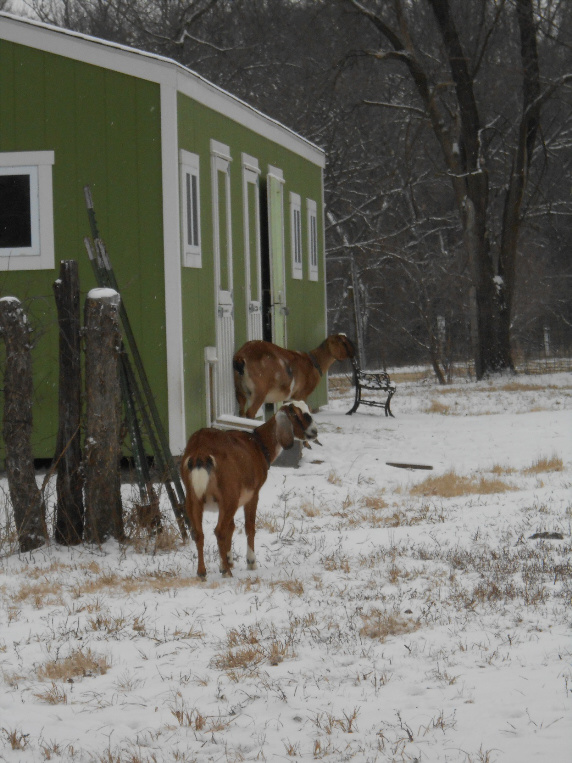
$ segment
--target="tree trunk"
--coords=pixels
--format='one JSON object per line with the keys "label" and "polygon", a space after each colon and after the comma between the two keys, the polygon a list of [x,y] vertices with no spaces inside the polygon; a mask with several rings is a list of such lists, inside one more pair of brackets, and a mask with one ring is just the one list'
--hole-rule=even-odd
{"label": "tree trunk", "polygon": [[84,458],[85,470],[85,541],[100,544],[112,537],[120,540],[124,537],[119,472],[120,446],[121,403],[119,368],[121,341],[119,329],[119,295],[111,289],[93,289],[89,293],[85,303],[86,385],[86,438]]}
{"label": "tree trunk", "polygon": [[0,329],[6,345],[6,365],[4,377],[4,420],[3,433],[6,451],[6,470],[15,523],[21,552],[30,551],[44,544],[47,539],[47,532],[44,501],[36,482],[31,443],[32,427],[32,404],[33,386],[30,347],[30,327],[20,302],[16,297],[6,297],[0,300]]}
{"label": "tree trunk", "polygon": [[83,482],[81,471],[80,419],[81,411],[81,394],[79,280],[77,262],[73,260],[61,261],[59,278],[53,285],[58,312],[59,328],[59,430],[54,461],[57,466],[57,499],[55,531],[56,542],[66,545],[74,545],[82,541],[84,523]]}

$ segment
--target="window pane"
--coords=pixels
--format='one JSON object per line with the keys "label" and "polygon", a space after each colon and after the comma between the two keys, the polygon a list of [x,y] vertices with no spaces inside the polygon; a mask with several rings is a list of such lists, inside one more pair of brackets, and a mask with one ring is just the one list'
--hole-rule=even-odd
{"label": "window pane", "polygon": [[197,177],[194,173],[191,177],[191,198],[192,220],[192,245],[197,247],[199,246],[198,215],[198,196]]}
{"label": "window pane", "polygon": [[186,226],[187,245],[192,245],[193,243],[192,214],[191,197],[191,174],[185,171],[185,186]]}
{"label": "window pane", "polygon": [[294,207],[292,211],[293,221],[293,228],[292,232],[293,238],[293,245],[294,263],[297,265],[301,264],[302,260],[301,226],[301,211]]}
{"label": "window pane", "polygon": [[27,173],[22,175],[0,175],[0,248],[13,248],[30,247],[32,243],[31,212],[30,197],[30,177]]}
{"label": "window pane", "polygon": [[316,218],[312,215],[310,219],[311,231],[311,264],[313,267],[317,266],[317,231]]}

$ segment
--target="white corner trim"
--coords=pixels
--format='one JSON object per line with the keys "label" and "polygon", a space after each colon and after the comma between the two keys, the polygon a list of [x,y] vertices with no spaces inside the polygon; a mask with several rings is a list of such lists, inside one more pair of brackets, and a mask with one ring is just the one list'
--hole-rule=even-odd
{"label": "white corner trim", "polygon": [[178,142],[177,123],[177,95],[175,77],[172,82],[162,84],[160,89],[161,99],[162,170],[163,198],[164,277],[165,281],[165,320],[167,367],[168,419],[169,440],[171,451],[176,455],[182,452],[186,445],[183,350],[183,329],[182,304],[180,219]]}

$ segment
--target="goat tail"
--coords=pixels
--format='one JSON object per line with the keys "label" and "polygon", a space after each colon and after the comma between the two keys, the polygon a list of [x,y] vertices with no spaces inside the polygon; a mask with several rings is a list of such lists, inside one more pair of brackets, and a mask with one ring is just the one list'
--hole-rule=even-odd
{"label": "goat tail", "polygon": [[198,458],[193,459],[189,458],[186,465],[190,473],[190,482],[195,493],[199,500],[203,497],[207,489],[211,473],[216,464],[216,462],[213,456],[208,456],[204,459]]}
{"label": "goat tail", "polygon": [[241,376],[245,375],[244,374],[245,363],[245,359],[239,356],[235,356],[233,360],[233,367],[236,372]]}

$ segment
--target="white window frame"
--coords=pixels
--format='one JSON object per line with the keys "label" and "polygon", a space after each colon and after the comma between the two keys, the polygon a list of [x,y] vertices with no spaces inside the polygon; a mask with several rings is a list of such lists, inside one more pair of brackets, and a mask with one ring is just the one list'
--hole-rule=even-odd
{"label": "white window frame", "polygon": [[298,193],[290,192],[290,236],[291,250],[292,272],[292,278],[299,280],[303,278],[303,262],[302,229],[301,198]]}
{"label": "white window frame", "polygon": [[314,200],[306,199],[307,213],[308,241],[309,280],[318,282],[319,274],[318,260],[319,256],[318,237],[318,228],[317,205]]}
{"label": "white window frame", "polygon": [[0,247],[0,271],[38,270],[54,268],[54,250],[53,194],[52,167],[56,161],[54,151],[35,151],[31,152],[0,152],[0,175],[13,175],[17,174],[28,175],[30,179],[31,247]]}
{"label": "white window frame", "polygon": [[[180,183],[181,217],[182,260],[185,267],[202,268],[201,231],[200,194],[200,159],[199,155],[180,149],[179,155],[180,159]],[[189,220],[189,210],[193,210],[192,200],[189,195],[189,187],[187,183],[188,178],[195,180],[196,204],[194,208],[196,220]],[[189,224],[193,225],[193,222],[196,226],[196,241],[189,241]]]}

